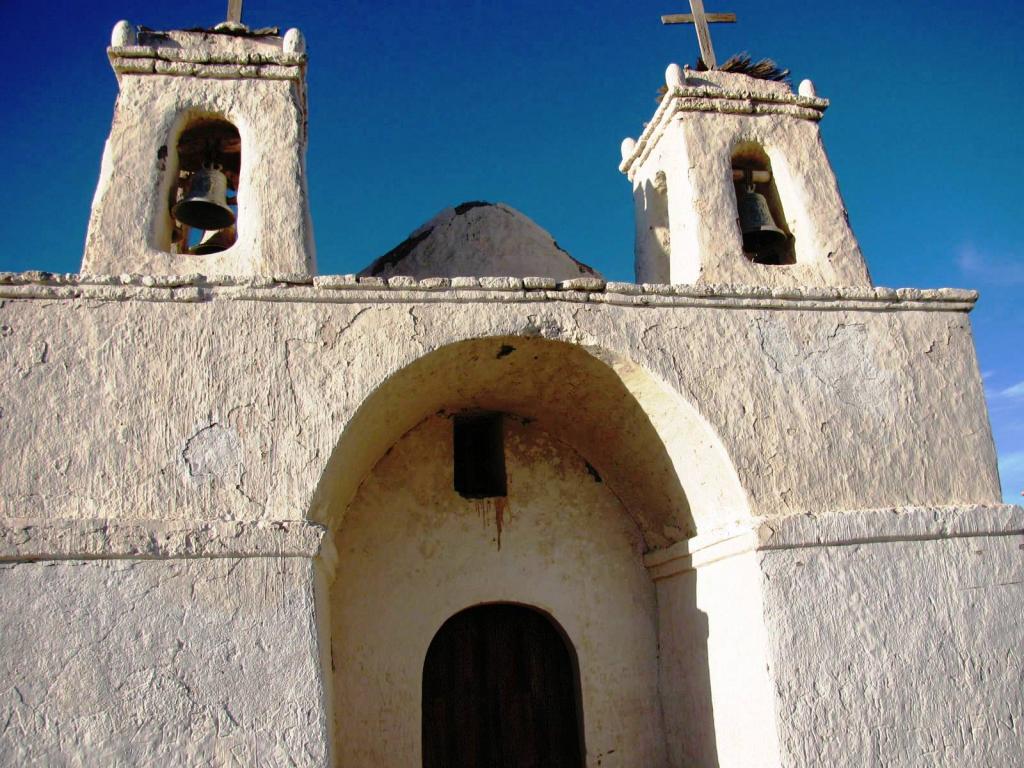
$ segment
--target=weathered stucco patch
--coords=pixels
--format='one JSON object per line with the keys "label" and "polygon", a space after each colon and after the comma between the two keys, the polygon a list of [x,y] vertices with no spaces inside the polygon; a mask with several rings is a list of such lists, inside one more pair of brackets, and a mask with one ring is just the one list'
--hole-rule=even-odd
{"label": "weathered stucco patch", "polygon": [[836,320],[834,328],[822,336],[811,336],[789,326],[772,315],[756,319],[757,340],[767,365],[782,378],[800,378],[802,387],[819,388],[823,399],[832,399],[836,406],[854,411],[871,410],[878,418],[891,418],[895,413],[896,384],[885,360],[875,359],[881,349],[868,342],[868,330],[865,323]]}
{"label": "weathered stucco patch", "polygon": [[241,448],[237,433],[216,423],[202,428],[186,440],[181,453],[189,478],[196,482],[217,482],[236,486],[241,479],[242,465],[240,452]]}

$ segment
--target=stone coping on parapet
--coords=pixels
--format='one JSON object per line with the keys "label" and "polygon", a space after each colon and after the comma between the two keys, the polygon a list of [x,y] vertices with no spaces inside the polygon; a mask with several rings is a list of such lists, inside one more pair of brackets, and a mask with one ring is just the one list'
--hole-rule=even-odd
{"label": "stone coping on parapet", "polygon": [[687,70],[684,85],[667,84],[667,90],[654,114],[635,143],[631,152],[623,156],[618,170],[629,175],[633,167],[644,159],[654,147],[660,134],[676,114],[688,112],[708,112],[751,115],[780,114],[801,119],[819,121],[829,105],[829,100],[815,96],[805,96],[788,92],[755,91],[746,89],[725,89],[719,86],[689,84],[689,79],[702,73],[693,73]]}
{"label": "stone coping on parapet", "polygon": [[302,78],[307,58],[305,53],[221,52],[198,51],[186,48],[182,49],[158,48],[147,46],[108,47],[108,57],[112,67],[117,74],[150,74],[219,79],[238,79],[243,78],[285,80],[298,80]]}
{"label": "stone coping on parapet", "polygon": [[[166,75],[227,80],[245,78],[269,80],[301,80],[308,58],[304,50],[288,50],[268,45],[258,47],[210,45],[183,45],[173,39],[169,45],[113,45],[105,50],[117,75]],[[175,33],[152,33],[144,36],[143,43],[150,39]],[[289,34],[300,35],[296,30]]]}
{"label": "stone coping on parapet", "polygon": [[616,282],[587,277],[559,281],[543,277],[389,277],[281,275],[273,276],[135,275],[94,275],[32,271],[16,273],[0,271],[0,299],[84,299],[100,301],[140,301],[189,303],[220,300],[325,303],[463,303],[584,302],[627,306],[745,308],[888,311],[971,311],[979,297],[977,291],[951,288],[928,289],[869,287],[775,287],[740,285],[677,285]]}

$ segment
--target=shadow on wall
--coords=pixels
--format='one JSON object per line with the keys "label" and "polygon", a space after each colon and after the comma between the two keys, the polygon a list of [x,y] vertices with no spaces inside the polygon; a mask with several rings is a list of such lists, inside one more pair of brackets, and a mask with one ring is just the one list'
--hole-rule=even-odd
{"label": "shadow on wall", "polygon": [[[698,766],[705,768],[718,768],[720,764],[713,702],[711,673],[709,616],[697,606],[697,572],[689,571],[655,583],[658,597],[659,625],[668,624],[659,633],[659,680],[666,734],[668,765],[673,767]],[[742,727],[738,722],[733,727]]]}
{"label": "shadow on wall", "polygon": [[636,244],[635,275],[637,283],[667,284],[671,283],[671,234],[668,198],[668,181],[665,172],[658,172],[653,179],[647,179],[634,192],[636,211]]}

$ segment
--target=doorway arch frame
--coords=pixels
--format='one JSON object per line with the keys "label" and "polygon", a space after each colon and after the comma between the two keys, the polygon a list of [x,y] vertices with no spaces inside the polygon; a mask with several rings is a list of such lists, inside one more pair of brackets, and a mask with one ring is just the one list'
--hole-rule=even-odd
{"label": "doorway arch frame", "polygon": [[[435,631],[424,655],[423,671],[421,676],[424,700],[426,696],[427,665],[432,650],[437,639],[452,620],[478,609],[495,606],[506,606],[520,608],[544,619],[561,641],[569,664],[579,752],[582,767],[586,765],[586,740],[585,721],[586,713],[584,708],[579,658],[576,646],[568,631],[551,612],[539,606],[521,601],[505,600],[496,600],[470,604],[454,612],[441,622]],[[424,734],[426,729],[425,715],[425,707],[421,707],[421,716]]]}

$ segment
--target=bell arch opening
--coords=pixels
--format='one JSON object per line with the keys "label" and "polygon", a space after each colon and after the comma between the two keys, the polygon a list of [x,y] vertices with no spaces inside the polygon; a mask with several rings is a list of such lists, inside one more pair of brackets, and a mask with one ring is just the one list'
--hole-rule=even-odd
{"label": "bell arch opening", "polygon": [[487,603],[466,608],[447,619],[432,639],[423,662],[422,719],[423,768],[468,768],[472,766],[501,766],[542,765],[551,768],[582,768],[586,751],[583,739],[583,716],[578,664],[575,649],[566,632],[550,615],[531,606],[512,603]]}
{"label": "bell arch opening", "polygon": [[771,266],[791,265],[796,263],[795,239],[791,231],[772,168],[770,157],[759,143],[744,140],[734,147],[731,158],[732,176],[737,207],[737,220],[741,234],[745,256],[754,263]]}
{"label": "bell arch opening", "polygon": [[158,249],[174,254],[209,255],[229,249],[237,239],[238,195],[242,156],[242,143],[239,131],[233,123],[220,116],[188,114],[182,118],[176,136],[158,150],[158,161],[164,169],[164,185],[156,229],[156,237]]}

